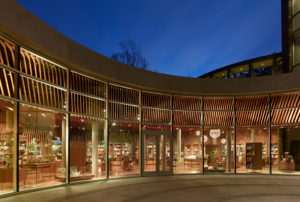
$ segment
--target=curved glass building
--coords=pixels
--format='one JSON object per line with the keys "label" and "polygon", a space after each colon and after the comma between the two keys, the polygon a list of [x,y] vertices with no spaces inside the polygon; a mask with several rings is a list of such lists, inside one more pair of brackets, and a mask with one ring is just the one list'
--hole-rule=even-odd
{"label": "curved glass building", "polygon": [[[4,194],[39,188],[44,188],[84,181],[140,176],[183,174],[222,173],[274,174],[300,175],[300,71],[270,76],[238,79],[205,79],[180,77],[155,73],[139,69],[116,62],[90,50],[67,38],[40,20],[14,1],[2,0],[0,8],[0,168],[0,193]],[[293,5],[293,32],[295,36],[293,44],[292,65],[297,68],[299,56],[298,50],[299,40],[296,36],[298,32],[299,0],[294,0]]]}

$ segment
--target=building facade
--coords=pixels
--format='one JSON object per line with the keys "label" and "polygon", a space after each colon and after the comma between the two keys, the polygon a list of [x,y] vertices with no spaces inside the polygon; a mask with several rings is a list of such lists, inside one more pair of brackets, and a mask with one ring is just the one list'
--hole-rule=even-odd
{"label": "building facade", "polygon": [[228,80],[188,78],[165,75],[134,68],[114,61],[90,50],[65,37],[34,16],[14,1],[2,0],[0,8],[0,157],[0,193],[5,194],[40,188],[44,188],[85,181],[141,176],[183,174],[227,173],[270,174],[300,174],[300,73],[296,72],[261,78],[232,79]]}

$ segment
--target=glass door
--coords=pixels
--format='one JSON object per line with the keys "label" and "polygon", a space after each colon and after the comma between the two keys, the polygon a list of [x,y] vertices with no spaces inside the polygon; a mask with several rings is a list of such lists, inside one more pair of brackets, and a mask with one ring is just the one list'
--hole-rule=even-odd
{"label": "glass door", "polygon": [[143,176],[156,175],[170,175],[171,173],[171,148],[172,150],[171,143],[171,137],[170,133],[163,133],[163,134],[159,131],[152,132],[146,131],[144,132],[143,133],[143,150],[144,148],[143,157]]}

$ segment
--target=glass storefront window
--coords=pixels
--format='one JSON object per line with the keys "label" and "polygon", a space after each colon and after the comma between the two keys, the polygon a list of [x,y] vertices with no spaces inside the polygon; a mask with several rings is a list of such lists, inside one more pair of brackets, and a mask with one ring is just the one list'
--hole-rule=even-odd
{"label": "glass storefront window", "polygon": [[70,177],[71,181],[76,181],[106,178],[105,165],[105,156],[104,135],[105,133],[104,120],[85,116],[71,115],[70,118]]}
{"label": "glass storefront window", "polygon": [[172,143],[172,138],[171,127],[168,125],[163,125],[149,124],[147,125],[143,125],[142,129],[143,137],[143,144],[142,142],[144,148],[143,153],[143,163],[144,169],[143,171],[144,175],[150,175],[167,174],[171,174],[171,157],[172,153],[171,149]]}
{"label": "glass storefront window", "polygon": [[268,126],[263,127],[237,127],[236,142],[236,148],[237,152],[236,161],[236,167],[237,173],[262,173],[269,174],[270,167],[269,158],[269,133]]}
{"label": "glass storefront window", "polygon": [[0,99],[0,194],[2,193],[11,192],[13,188],[13,156],[14,150],[13,146],[14,142],[13,138],[14,110],[14,105],[12,102],[2,99]]}
{"label": "glass storefront window", "polygon": [[223,173],[230,173],[234,172],[234,131],[232,127],[215,127],[213,128],[209,127],[205,127],[204,130],[204,172]]}
{"label": "glass storefront window", "polygon": [[272,145],[271,149],[272,161],[272,174],[294,174],[300,175],[300,125],[294,126],[272,126]]}
{"label": "glass storefront window", "polygon": [[139,160],[140,162],[139,133],[139,124],[130,122],[117,122],[113,121],[109,123],[109,176],[110,178],[130,176],[136,176],[140,174],[140,167]]}
{"label": "glass storefront window", "polygon": [[66,163],[66,125],[65,114],[47,109],[35,107],[23,104],[20,104],[19,125],[19,179],[20,189],[27,189],[65,183]]}
{"label": "glass storefront window", "polygon": [[173,170],[174,174],[180,174],[201,173],[203,172],[202,145],[202,136],[201,127],[174,127],[173,138],[173,152],[174,156],[173,161]]}

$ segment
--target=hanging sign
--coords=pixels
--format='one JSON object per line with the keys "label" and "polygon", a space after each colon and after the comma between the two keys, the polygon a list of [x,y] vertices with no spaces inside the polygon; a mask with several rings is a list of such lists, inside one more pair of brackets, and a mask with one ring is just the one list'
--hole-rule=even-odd
{"label": "hanging sign", "polygon": [[214,129],[210,130],[210,136],[215,139],[219,137],[221,133],[220,130],[221,129]]}

